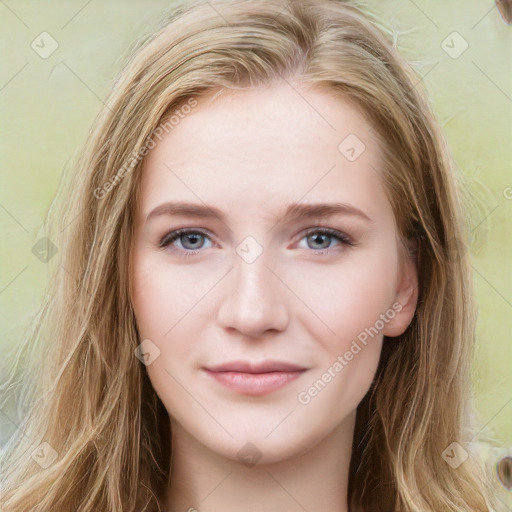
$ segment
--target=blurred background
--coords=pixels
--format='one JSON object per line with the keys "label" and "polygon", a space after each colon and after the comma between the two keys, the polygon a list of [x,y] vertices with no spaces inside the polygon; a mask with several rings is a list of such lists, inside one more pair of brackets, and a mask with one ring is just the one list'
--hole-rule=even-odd
{"label": "blurred background", "polygon": [[[137,43],[155,30],[172,5],[172,0],[134,1],[0,0],[0,32],[2,59],[0,74],[1,155],[0,224],[2,239],[0,254],[0,350],[6,356],[24,341],[30,321],[37,312],[48,278],[48,261],[54,254],[44,252],[42,224],[64,168],[71,165],[85,139],[87,131],[113,84],[114,79]],[[364,11],[374,14],[382,26],[393,32],[398,49],[407,58],[430,95],[434,110],[450,145],[461,176],[470,216],[472,256],[476,297],[478,308],[478,345],[473,366],[474,396],[480,437],[494,442],[490,456],[494,460],[512,454],[512,203],[512,25],[507,24],[492,0],[366,0],[358,3]],[[18,419],[14,405],[8,402],[0,410],[0,446],[15,432]],[[2,366],[0,381],[5,378],[6,368]]]}

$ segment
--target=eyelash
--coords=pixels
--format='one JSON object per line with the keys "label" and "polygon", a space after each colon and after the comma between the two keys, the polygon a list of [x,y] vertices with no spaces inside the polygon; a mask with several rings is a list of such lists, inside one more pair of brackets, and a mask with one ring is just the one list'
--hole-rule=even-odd
{"label": "eyelash", "polygon": [[[198,234],[210,239],[208,233],[200,229],[181,228],[165,234],[159,242],[159,246],[161,249],[165,249],[175,241],[185,235],[192,234]],[[345,234],[337,230],[330,228],[325,228],[317,227],[308,229],[300,240],[301,240],[313,234],[327,235],[337,239],[342,245],[353,246],[357,245]],[[201,251],[201,249],[196,251],[184,249],[178,249],[178,252],[182,252],[185,257],[192,257],[198,255]],[[310,249],[312,251],[317,254],[321,255],[332,252],[331,249],[318,250]]]}

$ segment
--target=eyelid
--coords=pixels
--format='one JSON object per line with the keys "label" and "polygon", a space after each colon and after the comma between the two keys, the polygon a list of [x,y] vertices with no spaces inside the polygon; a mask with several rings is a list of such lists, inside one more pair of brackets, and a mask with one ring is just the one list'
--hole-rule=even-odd
{"label": "eyelid", "polygon": [[330,235],[339,239],[340,241],[349,245],[355,245],[351,237],[346,233],[337,229],[318,226],[306,229],[303,233],[301,239],[310,235],[314,233],[321,233],[325,234]]}

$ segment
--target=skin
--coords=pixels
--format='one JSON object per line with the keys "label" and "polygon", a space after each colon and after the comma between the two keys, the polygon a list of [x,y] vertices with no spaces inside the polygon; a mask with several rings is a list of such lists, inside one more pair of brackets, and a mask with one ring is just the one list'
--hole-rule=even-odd
{"label": "skin", "polygon": [[[381,152],[370,125],[357,109],[331,91],[281,84],[201,97],[197,106],[152,149],[144,161],[133,245],[132,301],[141,339],[148,339],[161,352],[146,368],[154,388],[169,413],[173,438],[171,478],[163,505],[166,511],[202,510],[215,511],[346,511],[348,473],[356,409],[368,390],[379,362],[383,336],[399,336],[411,322],[417,302],[417,277],[414,262],[402,255],[393,213],[380,174]],[[284,387],[262,396],[249,396],[224,387],[204,372],[201,367],[236,360],[260,361],[274,359],[300,364],[308,369]],[[369,218],[345,212],[285,221],[282,217],[288,205],[292,203],[343,203],[359,210]],[[159,204],[180,201],[219,208],[225,218],[164,214],[147,217]],[[338,372],[333,372],[333,364],[350,349],[352,342],[398,302],[400,309]],[[352,162],[337,147],[351,133],[364,142],[365,150]],[[182,227],[207,231],[206,237],[182,237],[163,248],[158,244],[165,235]],[[330,369],[334,377],[306,404],[297,399]],[[334,228],[348,236],[352,246],[332,237],[309,233],[310,228]]]}

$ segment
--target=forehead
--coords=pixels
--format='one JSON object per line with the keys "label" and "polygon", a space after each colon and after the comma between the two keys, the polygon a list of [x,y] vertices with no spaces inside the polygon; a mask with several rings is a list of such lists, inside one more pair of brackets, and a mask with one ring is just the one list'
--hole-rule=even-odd
{"label": "forehead", "polygon": [[277,85],[233,91],[198,98],[198,104],[175,125],[150,152],[144,161],[141,188],[142,215],[159,202],[175,200],[190,200],[222,205],[234,211],[269,211],[283,206],[283,202],[345,200],[358,201],[362,208],[385,206],[385,194],[380,176],[381,156],[379,145],[371,126],[359,109],[341,97],[326,90],[300,88],[285,83]]}

